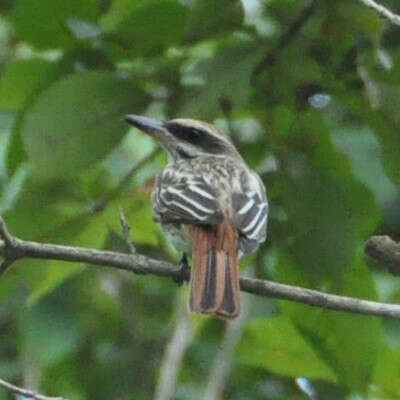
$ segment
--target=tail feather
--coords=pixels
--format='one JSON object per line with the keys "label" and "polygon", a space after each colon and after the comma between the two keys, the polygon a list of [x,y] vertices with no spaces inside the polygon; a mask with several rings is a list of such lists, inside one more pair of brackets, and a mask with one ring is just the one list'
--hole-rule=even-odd
{"label": "tail feather", "polygon": [[[238,266],[231,266],[231,261],[228,253],[226,256],[225,278],[224,285],[224,297],[219,310],[217,310],[217,314],[223,316],[235,316],[239,314],[240,309],[239,298],[240,300],[239,293],[238,270]],[[237,300],[235,297],[236,294]]]}
{"label": "tail feather", "polygon": [[238,266],[237,247],[238,233],[229,223],[223,223],[215,229],[200,227],[193,227],[190,234],[193,244],[193,259],[194,267],[191,275],[191,285],[190,308],[192,312],[209,313],[213,313],[224,318],[233,318],[239,315],[240,309],[240,296]]}

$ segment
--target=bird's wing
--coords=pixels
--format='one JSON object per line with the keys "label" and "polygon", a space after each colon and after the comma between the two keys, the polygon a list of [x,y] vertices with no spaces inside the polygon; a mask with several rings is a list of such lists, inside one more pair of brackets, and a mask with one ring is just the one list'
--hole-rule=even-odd
{"label": "bird's wing", "polygon": [[195,224],[216,225],[222,222],[224,217],[217,199],[216,191],[199,176],[188,177],[172,171],[167,170],[157,179],[153,194],[153,207],[155,219],[164,223],[174,223]]}
{"label": "bird's wing", "polygon": [[238,229],[242,236],[245,248],[245,253],[250,252],[260,243],[266,239],[266,232],[268,212],[268,205],[265,188],[261,180],[257,174],[253,173],[248,176],[248,180],[245,188],[239,192],[234,192],[232,196],[232,204],[234,212],[233,222],[234,226]]}

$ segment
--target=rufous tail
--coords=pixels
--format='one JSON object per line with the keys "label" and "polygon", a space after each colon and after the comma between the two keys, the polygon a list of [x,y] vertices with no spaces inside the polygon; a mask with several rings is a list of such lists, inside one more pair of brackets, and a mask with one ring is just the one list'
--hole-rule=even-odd
{"label": "rufous tail", "polygon": [[240,312],[239,268],[237,251],[238,233],[236,229],[226,221],[216,227],[202,227],[198,226],[190,228],[190,235],[192,242],[192,251],[193,265],[191,276],[190,310],[194,312],[205,313],[213,313],[223,318],[234,318],[238,316]]}

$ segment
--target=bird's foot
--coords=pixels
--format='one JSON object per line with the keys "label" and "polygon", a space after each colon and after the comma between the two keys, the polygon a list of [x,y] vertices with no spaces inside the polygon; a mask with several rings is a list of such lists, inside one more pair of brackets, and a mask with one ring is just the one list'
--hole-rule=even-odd
{"label": "bird's foot", "polygon": [[179,286],[183,284],[185,281],[189,281],[190,274],[189,270],[190,270],[188,262],[186,253],[183,253],[183,255],[178,265],[179,269],[179,271],[177,275],[174,279],[174,280]]}

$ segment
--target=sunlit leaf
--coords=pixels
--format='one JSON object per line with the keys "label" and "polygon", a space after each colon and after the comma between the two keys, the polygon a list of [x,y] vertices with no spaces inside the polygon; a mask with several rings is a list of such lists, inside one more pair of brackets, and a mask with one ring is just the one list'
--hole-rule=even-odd
{"label": "sunlit leaf", "polygon": [[312,378],[324,379],[330,381],[336,381],[336,376],[332,369],[321,359],[317,355],[312,348],[303,338],[289,320],[284,317],[278,317],[276,318],[255,320],[249,323],[246,329],[238,350],[238,356],[240,361],[252,366],[267,368],[271,372],[294,377],[301,376]]}
{"label": "sunlit leaf", "polygon": [[371,390],[373,391],[382,391],[382,393],[390,393],[394,396],[400,397],[400,371],[398,367],[400,360],[400,353],[398,349],[394,350],[395,349],[389,348],[386,344],[382,344],[381,348],[379,350],[376,365],[374,377],[374,384],[378,386]]}
{"label": "sunlit leaf", "polygon": [[[298,329],[304,339],[312,346],[314,350],[335,372],[338,377],[339,381],[356,391],[365,391],[372,379],[375,364],[382,336],[379,320],[375,317],[369,316],[358,316],[350,313],[338,312],[315,308],[290,302],[281,302],[281,306],[284,312]],[[367,269],[359,254],[345,274],[343,278],[336,282],[333,286],[338,294],[367,299],[375,299],[376,295],[371,274]],[[312,280],[306,278],[303,272],[289,257],[283,257],[280,263],[280,280],[287,283],[309,287]]]}

